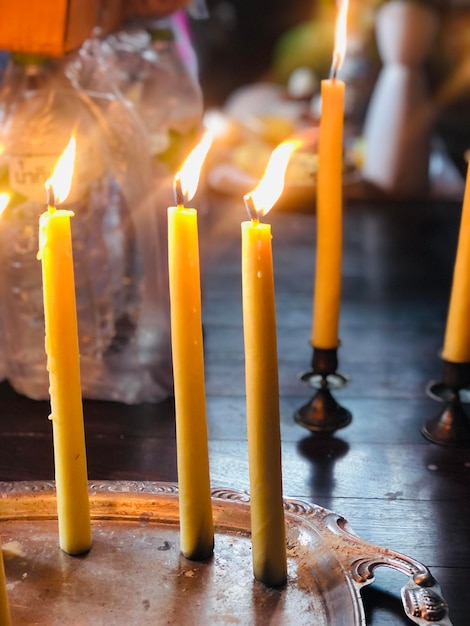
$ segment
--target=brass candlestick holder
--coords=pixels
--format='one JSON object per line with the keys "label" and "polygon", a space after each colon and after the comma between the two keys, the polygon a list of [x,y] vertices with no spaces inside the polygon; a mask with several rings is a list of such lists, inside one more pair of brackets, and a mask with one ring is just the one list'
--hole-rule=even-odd
{"label": "brass candlestick holder", "polygon": [[351,413],[339,404],[332,395],[331,390],[340,389],[348,383],[348,378],[337,371],[338,363],[337,348],[323,349],[313,347],[312,370],[301,374],[300,379],[316,389],[316,393],[308,403],[300,408],[294,415],[294,420],[300,425],[314,432],[333,432],[348,425],[352,419]]}
{"label": "brass candlestick holder", "polygon": [[447,446],[461,446],[470,444],[470,420],[464,411],[463,404],[470,402],[470,362],[458,363],[443,360],[442,382],[430,382],[426,390],[429,396],[434,399],[446,403],[443,411],[437,416],[427,421],[421,430],[422,435],[435,444]]}

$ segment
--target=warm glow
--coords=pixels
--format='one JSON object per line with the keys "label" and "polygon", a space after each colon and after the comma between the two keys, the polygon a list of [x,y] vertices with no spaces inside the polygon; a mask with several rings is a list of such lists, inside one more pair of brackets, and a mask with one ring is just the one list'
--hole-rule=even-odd
{"label": "warm glow", "polygon": [[175,179],[180,182],[182,194],[187,201],[191,200],[194,196],[197,190],[201,169],[208,152],[212,144],[213,138],[212,134],[208,129],[204,134],[200,142],[189,155],[182,167],[180,171],[176,174]]}
{"label": "warm glow", "polygon": [[204,127],[210,131],[214,137],[218,137],[228,132],[229,130],[230,124],[226,116],[217,109],[209,109],[204,113],[203,122]]}
{"label": "warm glow", "polygon": [[183,197],[178,199],[178,202],[189,201],[193,198],[197,190],[201,170],[205,159],[215,138],[225,132],[227,128],[227,123],[223,115],[214,110],[206,112],[204,119],[204,125],[206,128],[201,140],[188,156],[181,169],[175,176],[175,188],[179,188]]}
{"label": "warm glow", "polygon": [[338,0],[340,3],[337,17],[335,35],[335,42],[332,67],[332,73],[336,74],[340,68],[345,57],[347,37],[347,17],[349,0]]}
{"label": "warm glow", "polygon": [[272,153],[262,179],[256,188],[245,197],[245,199],[250,198],[259,216],[266,215],[281,195],[284,187],[284,179],[290,157],[294,151],[302,145],[302,141],[299,139],[282,142],[279,146],[278,145]]}
{"label": "warm glow", "polygon": [[6,193],[0,193],[0,218],[3,213],[9,202],[10,198],[10,194]]}
{"label": "warm glow", "polygon": [[76,142],[74,137],[72,136],[66,148],[57,163],[51,178],[45,182],[46,189],[52,188],[54,194],[55,204],[62,202],[68,197],[71,187],[76,147]]}

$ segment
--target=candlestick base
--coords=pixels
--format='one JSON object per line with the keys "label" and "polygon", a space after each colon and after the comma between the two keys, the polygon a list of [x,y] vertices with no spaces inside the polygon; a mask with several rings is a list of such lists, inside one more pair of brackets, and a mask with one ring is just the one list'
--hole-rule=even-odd
{"label": "candlestick base", "polygon": [[427,394],[432,398],[445,403],[443,411],[437,416],[427,421],[423,426],[421,430],[422,435],[430,441],[439,445],[448,446],[466,446],[470,444],[470,420],[463,408],[463,403],[470,403],[470,363],[455,363],[444,360],[442,382],[430,382],[426,389]]}
{"label": "candlestick base", "polygon": [[323,349],[313,348],[312,371],[305,372],[299,378],[318,390],[308,403],[300,408],[294,415],[294,420],[300,425],[314,432],[326,432],[330,433],[347,426],[352,421],[352,414],[338,403],[331,393],[331,389],[340,389],[348,383],[348,378],[337,371],[338,362],[337,357],[337,349]]}

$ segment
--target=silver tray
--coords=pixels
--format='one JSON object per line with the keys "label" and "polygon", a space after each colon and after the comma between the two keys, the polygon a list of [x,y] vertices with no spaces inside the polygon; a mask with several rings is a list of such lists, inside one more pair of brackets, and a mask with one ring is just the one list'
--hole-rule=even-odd
{"label": "silver tray", "polygon": [[249,528],[249,494],[226,489],[216,489],[211,492],[216,533],[214,557],[206,562],[189,561],[179,554],[178,490],[173,483],[127,482],[89,482],[93,540],[92,550],[86,556],[70,557],[58,548],[55,490],[54,482],[22,482],[0,483],[0,534],[3,544],[9,601],[13,625],[110,626],[171,625],[184,626],[250,624],[329,626],[364,626],[366,622],[360,592],[362,587],[374,581],[374,568],[384,565],[408,575],[408,581],[402,590],[403,610],[415,624],[450,626],[447,605],[434,578],[424,565],[406,556],[361,540],[353,533],[344,517],[313,504],[285,498],[288,551],[288,583],[283,589],[270,589],[253,580]]}

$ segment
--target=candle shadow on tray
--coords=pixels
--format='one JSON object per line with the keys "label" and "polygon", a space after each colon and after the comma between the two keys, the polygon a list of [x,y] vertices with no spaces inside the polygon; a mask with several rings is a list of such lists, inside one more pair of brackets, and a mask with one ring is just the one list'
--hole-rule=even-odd
{"label": "candle shadow on tray", "polygon": [[276,617],[283,612],[283,605],[285,598],[283,591],[284,587],[278,588],[270,588],[259,582],[254,580],[252,591],[252,608],[253,606],[252,623],[253,626],[263,626],[267,624],[275,623]]}
{"label": "candle shadow on tray", "polygon": [[331,433],[312,433],[311,436],[305,438],[300,441],[297,446],[298,451],[301,455],[312,463],[312,474],[310,484],[311,484],[312,492],[324,496],[331,496],[334,490],[335,485],[334,468],[335,463],[347,453],[349,449],[349,444],[339,438],[332,436]]}

